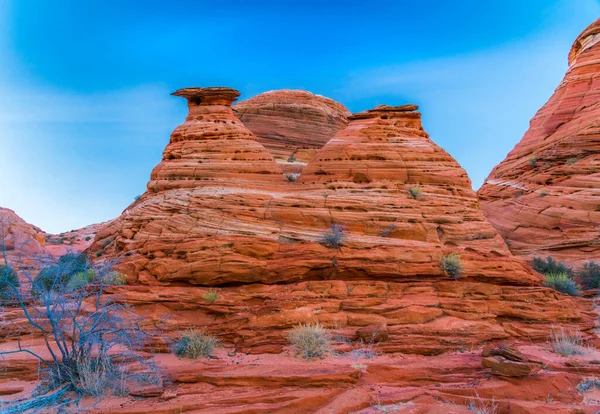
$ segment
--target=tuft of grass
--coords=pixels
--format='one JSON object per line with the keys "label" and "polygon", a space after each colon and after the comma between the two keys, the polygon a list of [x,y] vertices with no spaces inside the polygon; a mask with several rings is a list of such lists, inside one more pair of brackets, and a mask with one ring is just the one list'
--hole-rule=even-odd
{"label": "tuft of grass", "polygon": [[333,248],[338,248],[342,246],[344,242],[345,235],[343,225],[333,224],[330,229],[330,231],[326,232],[319,241],[319,243],[326,247]]}
{"label": "tuft of grass", "polygon": [[477,414],[496,414],[499,406],[495,401],[493,397],[489,402],[484,401],[476,392],[477,401],[471,401],[467,407],[468,410]]}
{"label": "tuft of grass", "polygon": [[288,335],[288,339],[295,349],[295,356],[299,355],[305,359],[322,358],[329,352],[330,346],[330,341],[329,334],[318,322],[315,324],[302,324],[292,329]]}
{"label": "tuft of grass", "polygon": [[568,332],[562,327],[559,329],[553,328],[551,331],[550,340],[553,350],[557,353],[563,356],[582,355],[586,352],[584,351],[582,335],[580,331],[576,330]]}
{"label": "tuft of grass", "polygon": [[218,296],[218,292],[215,290],[212,289],[202,295],[202,297],[207,303],[211,304],[215,302]]}
{"label": "tuft of grass", "polygon": [[205,333],[192,330],[189,330],[183,334],[181,338],[175,344],[173,351],[177,356],[187,358],[196,359],[205,358],[210,359],[215,348],[219,346],[220,342],[214,337]]}
{"label": "tuft of grass", "polygon": [[450,253],[442,258],[440,265],[443,271],[450,277],[454,278],[455,280],[460,278],[463,268],[461,260],[458,254],[454,253]]}
{"label": "tuft of grass", "polygon": [[550,273],[544,275],[544,285],[557,291],[572,296],[580,296],[580,290],[578,285],[575,281],[571,279],[567,273],[564,272],[560,273]]}
{"label": "tuft of grass", "polygon": [[580,382],[576,388],[581,393],[589,391],[594,388],[600,389],[600,379],[594,378],[588,378],[590,379],[585,379]]}
{"label": "tuft of grass", "polygon": [[539,160],[539,157],[535,155],[532,155],[529,159],[529,165],[533,168],[534,168],[536,164]]}
{"label": "tuft of grass", "polygon": [[422,190],[418,187],[414,186],[409,189],[408,192],[414,199],[419,199],[422,195]]}
{"label": "tuft of grass", "polygon": [[300,173],[286,173],[285,176],[289,182],[295,182],[300,175]]}

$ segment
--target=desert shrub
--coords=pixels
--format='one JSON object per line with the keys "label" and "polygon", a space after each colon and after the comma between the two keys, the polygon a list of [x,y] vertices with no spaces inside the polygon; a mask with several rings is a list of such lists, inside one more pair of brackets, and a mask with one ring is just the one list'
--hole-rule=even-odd
{"label": "desert shrub", "polygon": [[577,389],[580,392],[586,392],[591,390],[595,388],[596,389],[600,389],[600,379],[594,378],[590,378],[592,379],[587,379],[583,380],[578,384]]}
{"label": "desert shrub", "polygon": [[379,236],[382,237],[389,237],[389,236],[393,230],[397,229],[397,225],[393,223],[392,223],[383,230],[380,232]]}
{"label": "desert shrub", "polygon": [[539,157],[535,155],[532,155],[529,159],[529,165],[533,168],[534,168],[536,164],[539,160]]}
{"label": "desert shrub", "polygon": [[600,264],[592,261],[586,262],[583,266],[583,268],[578,271],[577,274],[581,283],[584,288],[591,289],[596,288],[600,288]]}
{"label": "desert shrub", "polygon": [[568,332],[563,328],[553,328],[550,337],[552,348],[555,352],[563,356],[582,355],[586,352],[583,346],[583,341],[581,333],[577,330]]}
{"label": "desert shrub", "polygon": [[544,275],[544,285],[557,291],[566,294],[573,296],[579,296],[580,292],[579,287],[575,281],[571,279],[567,273],[563,272],[561,273],[550,273]]}
{"label": "desert shrub", "polygon": [[292,329],[288,335],[288,339],[295,349],[295,354],[296,356],[300,355],[303,359],[323,358],[330,348],[330,341],[328,332],[318,323],[313,325],[312,324],[300,325]]}
{"label": "desert shrub", "polygon": [[415,199],[416,199],[420,198],[422,194],[422,190],[418,187],[414,186],[416,187],[411,187],[408,191],[411,196]]}
{"label": "desert shrub", "polygon": [[87,270],[79,272],[74,275],[70,277],[67,283],[68,288],[73,289],[78,289],[83,287],[93,282],[97,277],[97,272],[93,269],[87,269]]}
{"label": "desert shrub", "polygon": [[468,410],[477,414],[496,414],[499,408],[499,406],[495,401],[493,397],[491,401],[485,401],[480,397],[478,393],[476,393],[476,401],[471,401],[467,407]]}
{"label": "desert shrub", "polygon": [[82,253],[80,254],[69,253],[59,258],[56,264],[51,264],[43,267],[33,281],[32,290],[36,293],[45,292],[53,290],[59,290],[63,287],[67,286],[72,277],[79,273],[85,272],[90,268],[90,264],[86,255]]}
{"label": "desert shrub", "polygon": [[[23,291],[12,285],[8,285],[15,297],[16,305],[23,316],[18,321],[9,321],[3,324],[3,335],[7,342],[16,344],[14,349],[4,348],[0,352],[0,362],[8,354],[25,353],[38,360],[40,368],[39,374],[41,381],[31,393],[9,403],[3,410],[8,413],[48,411],[48,406],[59,407],[61,412],[71,405],[77,405],[83,396],[95,396],[99,398],[119,384],[125,384],[141,375],[160,381],[160,377],[150,354],[141,352],[150,350],[149,333],[140,328],[141,318],[125,305],[104,295],[104,279],[111,271],[110,263],[92,266],[85,255],[69,254],[50,264],[46,263],[35,278],[26,267],[19,267],[19,275],[34,287],[30,290]],[[43,349],[22,347],[23,336],[32,334],[41,337]],[[0,257],[8,261],[6,252],[0,250]],[[127,373],[127,366],[135,366],[135,372]],[[40,264],[47,259],[50,263],[53,258],[40,259]]]}
{"label": "desert shrub", "polygon": [[112,271],[107,273],[103,280],[105,284],[118,286],[127,284],[127,277],[119,272],[115,271]]}
{"label": "desert shrub", "polygon": [[292,163],[296,161],[295,155],[293,154],[291,154],[287,161],[288,162]]}
{"label": "desert shrub", "polygon": [[215,290],[212,289],[202,295],[202,297],[206,302],[210,304],[214,303],[218,296],[218,292]]}
{"label": "desert shrub", "polygon": [[574,157],[575,158],[570,158],[566,160],[566,164],[571,165],[575,164],[578,160],[578,159]]}
{"label": "desert shrub", "polygon": [[566,273],[572,276],[573,270],[562,262],[556,261],[550,255],[546,259],[535,257],[532,262],[532,268],[536,271],[542,274]]}
{"label": "desert shrub", "polygon": [[343,226],[335,224],[333,224],[328,232],[325,233],[319,241],[320,244],[327,247],[334,248],[338,248],[342,246],[344,242],[345,235]]}
{"label": "desert shrub", "polygon": [[103,251],[102,250],[98,250],[95,252],[95,256],[97,257],[101,257],[103,255]]}
{"label": "desert shrub", "polygon": [[182,336],[175,344],[173,351],[177,356],[187,358],[195,359],[206,358],[210,359],[215,348],[219,346],[219,341],[214,337],[205,333],[192,330],[185,332]]}
{"label": "desert shrub", "polygon": [[544,197],[548,194],[547,190],[541,189],[543,190],[540,190],[538,194],[539,194],[540,197]]}
{"label": "desert shrub", "polygon": [[12,288],[13,286],[19,288],[20,284],[17,273],[11,268],[7,266],[0,265],[0,300],[10,300],[15,298],[15,294]]}
{"label": "desert shrub", "polygon": [[300,173],[286,173],[285,176],[289,182],[295,182],[300,175]]}
{"label": "desert shrub", "polygon": [[85,239],[85,241],[90,241],[91,240],[91,236],[87,236]]}
{"label": "desert shrub", "polygon": [[140,200],[142,196],[141,195],[137,195],[134,197],[134,201],[138,201]]}
{"label": "desert shrub", "polygon": [[449,276],[455,279],[461,278],[460,277],[463,269],[461,261],[460,256],[455,253],[450,253],[442,258],[441,263],[441,267],[444,272]]}

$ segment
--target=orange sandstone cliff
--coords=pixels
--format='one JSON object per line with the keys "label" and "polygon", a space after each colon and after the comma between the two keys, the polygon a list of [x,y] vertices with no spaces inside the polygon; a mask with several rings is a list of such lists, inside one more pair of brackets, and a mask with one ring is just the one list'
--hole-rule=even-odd
{"label": "orange sandstone cliff", "polygon": [[529,257],[550,255],[574,265],[580,265],[587,260],[600,260],[600,19],[585,29],[575,41],[569,55],[569,68],[563,80],[547,103],[538,111],[531,121],[530,128],[504,161],[494,168],[479,192],[483,213],[505,239],[513,253]]}
{"label": "orange sandstone cliff", "polygon": [[[450,155],[433,143],[422,127],[416,105],[397,107],[383,106],[352,116],[347,127],[335,135],[317,154],[294,183],[286,180],[271,154],[235,116],[230,106],[239,93],[229,88],[189,88],[175,92],[189,101],[189,114],[184,124],[176,128],[163,154],[163,161],[154,169],[146,193],[110,225],[99,231],[91,249],[106,257],[118,259],[132,286],[117,288],[123,299],[148,313],[148,322],[167,319],[171,331],[193,326],[211,332],[238,351],[279,353],[287,346],[287,330],[300,323],[319,321],[354,341],[377,333],[382,351],[429,355],[511,338],[546,339],[551,323],[574,324],[591,333],[594,315],[585,304],[540,286],[539,280],[521,259],[514,257],[491,225],[484,218],[466,173]],[[450,253],[460,254],[464,269],[457,281],[441,270],[441,258]],[[343,240],[340,246],[326,246],[321,240],[333,224],[342,227]],[[201,299],[211,288],[219,294],[214,304]]]}
{"label": "orange sandstone cliff", "polygon": [[351,114],[343,105],[325,97],[300,90],[278,90],[260,94],[250,99],[237,103],[233,108],[235,114],[244,124],[273,155],[284,171],[292,173],[299,173],[306,164],[313,159],[317,151],[348,123],[348,118]]}

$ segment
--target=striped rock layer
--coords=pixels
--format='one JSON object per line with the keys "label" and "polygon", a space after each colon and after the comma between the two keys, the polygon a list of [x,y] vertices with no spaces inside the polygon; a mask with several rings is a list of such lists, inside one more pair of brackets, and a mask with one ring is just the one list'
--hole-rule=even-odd
{"label": "striped rock layer", "polygon": [[563,80],[547,103],[539,110],[530,122],[530,127],[521,140],[502,162],[494,168],[479,192],[483,213],[505,239],[513,253],[529,257],[550,255],[574,265],[590,260],[600,261],[600,42],[600,20],[597,20],[578,37],[569,54],[569,68]]}

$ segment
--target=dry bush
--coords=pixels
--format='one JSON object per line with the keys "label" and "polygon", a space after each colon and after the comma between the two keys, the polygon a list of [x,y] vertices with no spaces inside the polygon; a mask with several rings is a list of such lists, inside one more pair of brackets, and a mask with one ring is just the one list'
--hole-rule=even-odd
{"label": "dry bush", "polygon": [[305,359],[322,358],[330,351],[330,339],[329,334],[318,322],[314,324],[302,324],[292,329],[288,335],[288,339],[295,349],[295,356],[299,355]]}
{"label": "dry bush", "polygon": [[562,327],[559,329],[554,327],[551,331],[550,339],[553,350],[557,353],[563,356],[582,355],[585,353],[585,349],[583,345],[583,340],[581,332],[577,330],[575,330],[568,332]]}
{"label": "dry bush", "polygon": [[211,304],[215,302],[218,297],[218,292],[215,290],[212,289],[207,292],[203,294],[202,293],[202,297],[207,303]]}
{"label": "dry bush", "polygon": [[345,237],[344,228],[342,225],[334,224],[330,227],[330,231],[326,232],[322,237],[319,242],[324,246],[337,249],[343,245]]}
{"label": "dry bush", "polygon": [[454,253],[450,253],[442,258],[440,266],[445,273],[449,276],[455,279],[459,279],[461,275],[463,269],[460,257]]}
{"label": "dry bush", "polygon": [[192,330],[189,330],[183,334],[181,338],[175,344],[173,351],[177,356],[187,358],[196,359],[205,358],[210,359],[215,348],[219,346],[219,341],[214,337],[205,333]]}

